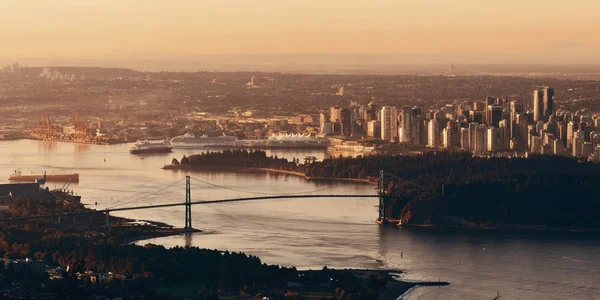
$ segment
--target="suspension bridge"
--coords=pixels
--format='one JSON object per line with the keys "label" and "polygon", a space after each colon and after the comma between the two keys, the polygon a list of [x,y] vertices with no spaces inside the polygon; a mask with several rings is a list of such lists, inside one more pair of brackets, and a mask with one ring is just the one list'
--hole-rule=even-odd
{"label": "suspension bridge", "polygon": [[[61,214],[41,215],[2,219],[0,221],[8,223],[15,222],[21,222],[21,225],[25,221],[49,219],[50,220],[57,219],[59,223],[62,217],[73,217],[100,214],[104,214],[106,218],[106,226],[108,227],[110,223],[110,214],[114,212],[156,209],[160,208],[185,206],[185,230],[192,230],[192,206],[199,205],[205,205],[221,203],[260,201],[282,199],[317,198],[379,198],[377,223],[381,223],[386,222],[386,207],[387,201],[391,196],[385,192],[385,175],[383,171],[380,171],[377,194],[328,194],[324,193],[316,194],[312,194],[315,192],[321,192],[335,188],[333,187],[306,192],[296,193],[290,193],[275,195],[263,192],[253,191],[249,191],[259,196],[220,199],[196,201],[192,201],[191,192],[191,181],[192,179],[206,185],[239,192],[250,192],[246,190],[218,185],[210,182],[188,176],[185,177],[185,202],[140,205],[122,207],[125,205],[137,201],[142,200],[148,195],[142,195],[134,199],[123,202],[114,207],[96,210],[88,210],[80,212],[70,212]],[[181,181],[181,179],[158,190],[159,192],[173,186]],[[412,183],[396,176],[392,175],[393,176],[410,183]]]}

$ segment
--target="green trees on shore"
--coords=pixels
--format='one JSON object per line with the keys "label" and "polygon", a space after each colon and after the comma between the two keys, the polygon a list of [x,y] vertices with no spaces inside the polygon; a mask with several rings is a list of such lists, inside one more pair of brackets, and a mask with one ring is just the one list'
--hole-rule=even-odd
{"label": "green trees on shore", "polygon": [[225,151],[189,156],[190,164],[195,167],[250,167],[273,168],[299,172],[311,177],[368,179],[375,182],[381,169],[385,172],[385,190],[392,196],[387,203],[388,217],[401,219],[403,223],[473,225],[507,225],[581,227],[600,227],[600,200],[595,197],[600,191],[600,164],[583,163],[571,158],[555,156],[540,156],[525,158],[491,157],[473,157],[470,153],[430,152],[415,156],[377,155],[353,158],[331,157],[319,162],[308,161],[301,165],[299,158],[292,161],[275,157],[268,157],[264,151],[228,150]]}

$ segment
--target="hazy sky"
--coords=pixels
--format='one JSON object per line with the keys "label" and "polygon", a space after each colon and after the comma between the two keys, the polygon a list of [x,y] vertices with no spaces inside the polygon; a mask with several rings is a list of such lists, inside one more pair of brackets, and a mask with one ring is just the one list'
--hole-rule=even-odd
{"label": "hazy sky", "polygon": [[543,56],[569,60],[569,56],[598,57],[600,52],[600,1],[596,0],[396,0],[344,1],[322,0],[139,0],[0,0],[0,60],[132,57],[154,58],[177,57],[212,54],[378,54],[436,56],[453,55],[504,55],[520,57]]}

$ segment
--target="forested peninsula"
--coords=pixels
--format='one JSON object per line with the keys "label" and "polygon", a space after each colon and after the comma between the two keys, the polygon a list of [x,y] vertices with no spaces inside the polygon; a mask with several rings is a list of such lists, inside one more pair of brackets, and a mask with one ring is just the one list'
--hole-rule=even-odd
{"label": "forested peninsula", "polygon": [[600,229],[600,200],[597,196],[600,191],[600,164],[580,162],[572,158],[556,156],[531,156],[527,158],[492,157],[477,157],[465,152],[429,152],[415,156],[376,155],[352,158],[344,157],[331,157],[319,162],[309,157],[303,159],[295,158],[291,160],[268,156],[264,151],[240,150],[227,150],[220,152],[212,152],[176,159],[166,168],[203,170],[226,169],[230,170],[243,169],[277,170],[310,178],[345,179],[358,179],[376,183],[381,169],[385,172],[384,188],[389,197],[385,207],[388,219],[396,219],[406,225],[452,225],[482,227],[507,226],[589,229]]}

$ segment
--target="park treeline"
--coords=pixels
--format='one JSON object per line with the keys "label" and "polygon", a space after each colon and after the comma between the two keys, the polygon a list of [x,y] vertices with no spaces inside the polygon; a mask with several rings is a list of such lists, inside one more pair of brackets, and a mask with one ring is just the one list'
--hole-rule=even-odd
{"label": "park treeline", "polygon": [[[102,293],[112,290],[118,290],[117,295],[132,295],[156,298],[155,287],[173,287],[186,286],[205,287],[210,296],[206,298],[215,300],[220,293],[254,295],[269,291],[274,299],[300,300],[302,296],[295,293],[287,293],[287,282],[295,282],[311,286],[326,284],[339,293],[338,300],[354,299],[375,300],[385,287],[385,279],[374,273],[366,286],[357,281],[351,273],[343,270],[324,269],[305,274],[292,267],[265,264],[256,256],[233,252],[189,247],[177,247],[171,248],[150,244],[142,246],[129,243],[128,237],[137,230],[135,226],[114,225],[107,229],[93,227],[84,231],[74,228],[55,228],[56,224],[44,222],[26,221],[20,225],[0,223],[0,255],[6,259],[18,259],[31,258],[42,261],[51,266],[59,266],[70,270],[62,275],[64,280],[60,282],[52,281],[51,293],[74,299],[89,298],[99,286],[95,285],[84,285],[76,279],[76,273],[89,271],[105,273],[109,272],[125,276],[126,280],[116,279],[103,289]],[[43,213],[71,212],[81,210],[81,205],[19,199],[15,199],[8,202],[11,217]],[[41,283],[49,284],[47,280],[36,279]]]}
{"label": "park treeline", "polygon": [[386,193],[390,195],[386,202],[386,213],[388,218],[399,219],[405,224],[463,225],[470,226],[502,226],[506,225],[600,228],[600,200],[596,196],[600,191],[600,164],[579,161],[573,158],[557,156],[531,156],[526,158],[494,157],[478,157],[465,152],[427,152],[421,155],[394,156],[390,155],[376,155],[352,158],[346,157],[331,157],[318,162],[308,158],[303,159],[295,158],[290,161],[284,158],[267,156],[264,151],[242,150],[227,150],[184,157],[181,162],[195,168],[210,167],[248,167],[269,168],[299,172],[311,177],[367,179],[377,183],[381,169],[384,171],[384,185]]}

